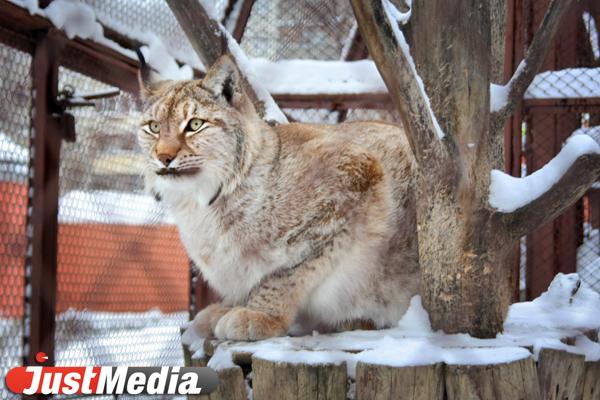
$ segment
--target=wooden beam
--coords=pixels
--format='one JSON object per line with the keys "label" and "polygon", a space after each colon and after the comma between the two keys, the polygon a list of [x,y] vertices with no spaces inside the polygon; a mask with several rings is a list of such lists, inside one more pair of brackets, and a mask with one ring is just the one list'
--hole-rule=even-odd
{"label": "wooden beam", "polygon": [[238,0],[243,1],[241,10],[235,25],[235,27],[232,35],[238,43],[241,43],[242,38],[246,28],[255,0]]}
{"label": "wooden beam", "polygon": [[273,96],[278,105],[283,108],[320,109],[327,109],[344,110],[356,108],[365,109],[389,109],[393,108],[390,97],[387,93],[368,93],[366,94],[312,94],[308,95],[290,94],[274,94]]}

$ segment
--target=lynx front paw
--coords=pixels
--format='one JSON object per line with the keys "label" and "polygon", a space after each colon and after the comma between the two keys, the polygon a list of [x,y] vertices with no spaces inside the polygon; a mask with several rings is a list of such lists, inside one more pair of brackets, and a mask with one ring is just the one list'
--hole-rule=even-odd
{"label": "lynx front paw", "polygon": [[197,335],[204,338],[210,338],[215,336],[214,334],[217,324],[221,317],[231,310],[231,307],[224,306],[220,304],[211,304],[198,313],[192,322],[192,326]]}
{"label": "lynx front paw", "polygon": [[258,340],[283,335],[287,332],[287,326],[281,317],[274,317],[265,313],[242,307],[236,307],[223,316],[218,322],[214,331],[217,338],[224,339],[246,341]]}

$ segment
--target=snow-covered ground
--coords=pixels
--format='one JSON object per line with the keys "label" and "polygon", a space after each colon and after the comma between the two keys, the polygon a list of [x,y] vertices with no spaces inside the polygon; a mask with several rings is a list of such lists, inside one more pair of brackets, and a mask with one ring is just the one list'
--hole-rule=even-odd
{"label": "snow-covered ground", "polygon": [[[395,328],[377,331],[355,331],[321,335],[315,332],[312,336],[275,338],[253,343],[237,343],[225,342],[219,345],[208,365],[218,369],[225,368],[232,365],[232,352],[252,353],[256,357],[277,361],[311,363],[346,363],[350,377],[354,377],[357,361],[396,366],[411,366],[442,362],[450,364],[478,364],[501,363],[538,355],[541,348],[557,348],[584,355],[588,361],[600,361],[600,345],[584,335],[585,330],[600,329],[600,295],[581,283],[577,274],[557,274],[548,291],[533,301],[513,304],[510,308],[503,332],[494,339],[478,339],[465,334],[446,334],[432,331],[427,314],[421,304],[421,299],[417,296],[412,299],[410,308]],[[203,357],[203,339],[195,336],[192,329],[188,329],[182,339],[195,352],[194,357]],[[567,337],[575,339],[574,345],[566,345],[560,340]],[[529,345],[533,350],[532,354],[528,349]]]}
{"label": "snow-covered ground", "polygon": [[[164,314],[156,310],[140,313],[114,313],[70,310],[57,316],[56,325],[56,364],[63,366],[76,366],[99,365],[113,366],[117,365],[138,366],[180,366],[184,364],[180,338],[180,328],[188,319],[187,312]],[[21,354],[22,321],[14,319],[0,319],[0,376],[5,376],[7,370],[21,364]],[[13,398],[4,387],[4,379],[0,379],[0,399]]]}

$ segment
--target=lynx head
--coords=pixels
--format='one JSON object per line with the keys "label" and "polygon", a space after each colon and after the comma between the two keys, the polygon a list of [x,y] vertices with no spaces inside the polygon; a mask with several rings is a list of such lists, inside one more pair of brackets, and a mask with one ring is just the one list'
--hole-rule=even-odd
{"label": "lynx head", "polygon": [[200,200],[208,202],[217,193],[241,179],[248,168],[252,154],[260,120],[250,100],[243,89],[240,72],[229,56],[222,56],[201,80],[152,82],[152,74],[141,58],[140,83],[145,109],[140,122],[138,140],[146,161],[146,172],[147,182],[159,195],[193,189]]}

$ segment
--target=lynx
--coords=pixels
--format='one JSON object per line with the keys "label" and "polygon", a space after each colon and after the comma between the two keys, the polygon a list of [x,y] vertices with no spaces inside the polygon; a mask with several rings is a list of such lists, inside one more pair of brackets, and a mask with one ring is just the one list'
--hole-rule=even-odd
{"label": "lynx", "polygon": [[361,322],[379,329],[397,323],[420,286],[416,237],[414,179],[416,166],[406,135],[398,125],[381,122],[357,122],[328,125],[294,123],[271,126],[261,119],[243,88],[241,75],[231,58],[223,55],[202,80],[149,82],[147,78],[141,78],[145,109],[137,136],[145,158],[146,184],[164,203],[174,217],[185,248],[209,285],[220,294],[222,301],[199,311],[191,326],[200,336],[237,340],[255,340],[297,332],[340,330]]}

